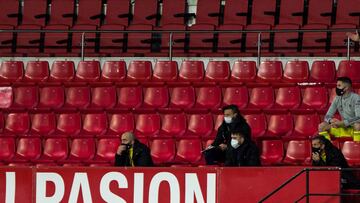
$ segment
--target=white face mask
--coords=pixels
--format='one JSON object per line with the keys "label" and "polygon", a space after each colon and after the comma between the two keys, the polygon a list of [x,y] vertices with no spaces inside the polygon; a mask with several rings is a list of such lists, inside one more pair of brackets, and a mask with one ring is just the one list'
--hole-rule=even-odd
{"label": "white face mask", "polygon": [[226,117],[224,117],[224,119],[225,123],[230,124],[232,121],[232,117],[228,116]]}
{"label": "white face mask", "polygon": [[235,149],[239,147],[240,145],[238,141],[239,140],[233,139],[231,139],[231,146]]}

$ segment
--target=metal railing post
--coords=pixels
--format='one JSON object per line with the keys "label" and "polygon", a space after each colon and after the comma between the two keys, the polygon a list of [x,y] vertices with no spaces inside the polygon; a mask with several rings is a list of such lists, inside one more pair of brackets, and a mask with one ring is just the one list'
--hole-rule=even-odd
{"label": "metal railing post", "polygon": [[84,54],[85,48],[84,50],[85,42],[85,32],[83,32],[81,36],[81,61],[84,61]]}
{"label": "metal railing post", "polygon": [[349,62],[350,58],[350,37],[347,37],[347,59]]}
{"label": "metal railing post", "polygon": [[258,33],[257,49],[257,64],[258,68],[260,66],[261,58],[261,32]]}
{"label": "metal railing post", "polygon": [[172,41],[173,34],[171,31],[169,34],[169,60],[172,61],[172,51],[173,39]]}
{"label": "metal railing post", "polygon": [[309,203],[310,202],[309,191],[309,170],[310,169],[306,168],[306,203]]}

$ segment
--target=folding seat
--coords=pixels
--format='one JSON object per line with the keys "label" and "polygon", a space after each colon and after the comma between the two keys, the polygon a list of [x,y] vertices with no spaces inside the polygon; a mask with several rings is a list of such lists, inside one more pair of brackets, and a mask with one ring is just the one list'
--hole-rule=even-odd
{"label": "folding seat", "polygon": [[231,79],[233,81],[246,82],[250,82],[255,81],[256,76],[257,72],[256,62],[254,61],[245,61],[237,60],[239,61],[235,61],[232,68]]}
{"label": "folding seat", "polygon": [[345,141],[342,148],[342,152],[345,158],[351,167],[352,166],[359,166],[360,164],[360,144],[359,142],[351,141]]}
{"label": "folding seat", "polygon": [[209,61],[206,68],[205,79],[205,80],[210,81],[220,82],[224,82],[228,80],[230,76],[230,65],[228,61]]}
{"label": "folding seat", "polygon": [[107,117],[106,113],[102,112],[91,112],[83,114],[82,115],[82,127],[81,136],[85,135],[93,135],[100,136],[106,133],[108,126]]}
{"label": "folding seat", "polygon": [[[84,53],[87,54],[93,54],[95,53],[95,49],[97,38],[96,34],[91,32],[86,32],[84,36]],[[77,55],[81,55],[82,39],[82,33],[80,32],[74,32],[71,35],[72,39],[71,44],[71,53]],[[77,24],[72,27],[72,31],[81,30],[85,30],[96,31],[98,26],[86,24]]]}
{"label": "folding seat", "polygon": [[[241,52],[242,34],[240,33],[229,33],[223,32],[225,33],[218,33],[218,44],[217,51],[223,53],[228,53],[226,54],[232,53]],[[243,25],[237,24],[225,24],[227,25],[222,25],[218,27],[218,30],[222,31],[233,30],[239,30],[239,31],[243,30]]]}
{"label": "folding seat", "polygon": [[20,138],[17,143],[16,157],[20,159],[23,159],[31,161],[34,160],[38,159],[41,155],[42,148],[41,139],[32,137],[33,138],[27,137],[25,138]]}
{"label": "folding seat", "polygon": [[187,132],[185,136],[207,137],[209,137],[212,133],[213,127],[214,129],[213,118],[211,114],[199,113],[194,112],[187,115],[188,125],[187,124],[188,127]]}
{"label": "folding seat", "polygon": [[[297,32],[277,32],[275,33],[274,34],[274,52],[279,53],[282,55],[286,55],[290,53],[295,53],[295,55],[298,51],[299,42],[299,33]],[[274,30],[279,30],[277,31],[286,30],[292,30],[292,29],[296,30],[300,29],[300,26],[296,24],[279,24],[274,27]]]}
{"label": "folding seat", "polygon": [[348,23],[356,25],[359,25],[359,21],[360,13],[359,14],[360,6],[360,1],[358,0],[352,1],[351,3],[347,1],[341,0],[339,0],[335,3],[337,3],[336,16],[335,21],[336,19],[336,24],[343,23]]}
{"label": "folding seat", "polygon": [[44,86],[39,88],[40,96],[38,108],[52,108],[56,109],[61,108],[64,104],[65,97],[64,92],[64,88],[61,86]]}
{"label": "folding seat", "polygon": [[37,106],[38,104],[38,87],[36,86],[31,85],[27,86],[13,86],[14,98],[12,107],[17,108],[33,108]]}
{"label": "folding seat", "polygon": [[24,78],[25,81],[36,82],[42,82],[47,81],[47,80],[49,76],[49,65],[48,61],[29,61],[26,66]]}
{"label": "folding seat", "polygon": [[169,113],[161,114],[161,128],[160,133],[159,133],[161,137],[179,137],[183,136],[186,131],[187,127],[187,119],[185,114],[184,113],[180,113],[172,112],[173,113]]}
{"label": "folding seat", "polygon": [[0,8],[0,21],[2,24],[15,26],[18,25],[19,16],[20,18],[19,7],[20,5],[18,1],[13,1],[1,0],[0,3],[1,7]]}
{"label": "folding seat", "polygon": [[257,76],[259,80],[266,82],[277,82],[281,80],[282,79],[283,71],[283,66],[281,61],[262,61],[258,70]]}
{"label": "folding seat", "polygon": [[58,82],[67,82],[72,81],[75,75],[75,66],[73,61],[54,61],[51,68],[50,74],[49,81]]}
{"label": "folding seat", "polygon": [[45,25],[48,13],[47,14],[48,2],[47,0],[29,0],[23,2],[24,4],[22,8],[23,9],[22,14],[22,24],[34,24],[43,26]]}
{"label": "folding seat", "polygon": [[293,23],[298,25],[302,25],[303,24],[303,20],[305,4],[303,0],[287,0],[283,1],[280,1],[280,12],[279,23],[282,24]]}
{"label": "folding seat", "polygon": [[[44,52],[47,53],[57,55],[66,54],[69,48],[69,33],[65,32],[60,33],[60,32],[53,33],[49,32],[45,32],[44,35],[45,35],[44,40]],[[43,26],[43,30],[49,31],[54,30],[69,30],[69,26],[67,25],[63,25],[59,24],[61,25],[48,25],[44,27]]]}
{"label": "folding seat", "polygon": [[276,0],[253,0],[252,5],[252,10],[251,23],[253,24],[257,24],[261,23],[265,24],[274,25],[275,23],[275,18],[278,14],[276,11]]}
{"label": "folding seat", "polygon": [[[339,54],[340,55],[345,56],[347,53],[347,39],[346,32],[331,32],[331,43],[330,48],[332,52],[335,52]],[[336,24],[331,26],[331,29],[348,29],[353,28],[355,31],[357,26],[356,25],[347,23],[348,24],[343,23],[345,24]],[[354,50],[354,46],[350,46],[350,51],[353,52]],[[352,45],[351,43],[350,41],[350,45]],[[357,17],[358,19],[360,18],[358,17]],[[359,15],[360,17],[360,12]]]}
{"label": "folding seat", "polygon": [[[245,48],[246,52],[255,53],[257,53],[258,47],[258,33],[247,33],[246,35],[246,39]],[[267,52],[269,51],[270,43],[270,34],[268,33],[261,33],[261,49],[263,52]],[[267,24],[252,24],[247,26],[246,25],[246,30],[255,30],[253,31],[260,30],[271,30],[271,26]]]}
{"label": "folding seat", "polygon": [[113,135],[120,136],[125,132],[133,132],[135,123],[134,119],[134,115],[131,113],[111,113],[113,114],[108,113],[109,125],[108,131],[106,135]]}
{"label": "folding seat", "polygon": [[50,112],[38,112],[40,113],[35,113],[31,114],[31,126],[30,133],[35,135],[48,136],[55,132],[56,126],[56,118],[54,113]]}
{"label": "folding seat", "polygon": [[183,0],[176,0],[178,1],[170,0],[163,0],[162,3],[162,9],[161,24],[163,25],[176,23],[174,24],[181,24],[186,25],[188,21],[189,17],[190,16],[186,13],[187,7],[187,1]]}
{"label": "folding seat", "polygon": [[209,86],[201,86],[196,88],[196,99],[195,108],[206,109],[218,109],[220,106],[222,102],[222,97],[221,88],[217,86],[207,85]]}
{"label": "folding seat", "polygon": [[91,107],[95,108],[110,109],[114,107],[116,105],[117,101],[116,102],[117,97],[116,92],[116,88],[113,86],[93,86],[91,90]]}
{"label": "folding seat", "polygon": [[309,75],[309,65],[307,61],[300,61],[296,60],[294,61],[289,61],[286,63],[283,77],[284,81],[289,82],[301,83],[302,82],[307,82]]}
{"label": "folding seat", "polygon": [[127,80],[132,81],[147,81],[151,80],[152,76],[152,65],[150,61],[140,61],[134,60],[136,61],[131,61],[128,68],[127,76]]}
{"label": "folding seat", "polygon": [[[302,52],[318,53],[325,52],[326,50],[326,42],[328,41],[326,32],[305,32],[303,33],[302,44]],[[302,27],[302,29],[308,30],[317,29],[328,29],[328,26],[325,24],[307,24]]]}
{"label": "folding seat", "polygon": [[[16,45],[16,51],[17,53],[26,54],[38,54],[40,51],[40,43],[41,41],[40,32],[33,32],[29,33],[23,32],[24,33],[19,33],[17,34]],[[39,25],[21,25],[17,27],[17,29],[22,30],[41,30],[41,26]]]}
{"label": "folding seat", "polygon": [[102,72],[100,80],[106,82],[120,82],[126,79],[126,62],[124,61],[106,61],[103,66],[102,68]]}
{"label": "folding seat", "polygon": [[75,15],[75,10],[76,2],[72,0],[52,0],[51,3],[51,12],[49,24],[61,24],[71,26],[73,25],[73,23]]}
{"label": "folding seat", "polygon": [[76,24],[89,24],[98,26],[101,22],[104,17],[104,15],[102,12],[103,9],[102,0],[90,0],[92,1],[86,0],[79,0],[78,3],[78,14],[76,20]]}
{"label": "folding seat", "polygon": [[98,61],[80,61],[77,67],[75,78],[76,81],[89,82],[94,82],[99,80],[101,73],[100,62]]}
{"label": "folding seat", "polygon": [[285,112],[278,112],[280,113],[275,113],[268,115],[267,120],[267,130],[266,135],[270,137],[279,137],[291,135],[291,134],[293,130],[294,123],[292,115]]}
{"label": "folding seat", "polygon": [[63,135],[76,135],[80,132],[81,128],[81,117],[80,113],[63,112],[58,114],[57,115],[57,125],[56,134]]}
{"label": "folding seat", "polygon": [[151,85],[149,86],[144,86],[143,90],[144,92],[143,107],[148,108],[164,108],[168,106],[169,100],[169,95],[168,88],[163,86],[164,85],[154,86],[156,85]]}
{"label": "folding seat", "polygon": [[108,0],[107,2],[105,22],[104,24],[118,24],[127,26],[129,22],[129,18],[131,17],[130,10],[131,12],[131,7],[130,1],[126,0]]}
{"label": "folding seat", "polygon": [[306,113],[301,114],[295,113],[297,114],[293,114],[294,124],[294,132],[290,136],[293,138],[308,138],[318,134],[318,125],[320,124],[320,120],[318,115],[314,113],[310,113],[304,114]]}
{"label": "folding seat", "polygon": [[[113,32],[107,33],[103,32],[105,33],[100,33],[100,53],[103,54],[110,54],[111,56],[116,55],[120,55],[123,53],[125,46],[125,37],[124,33],[117,32]],[[120,24],[107,24],[101,26],[100,30],[103,31],[115,30],[116,31],[123,31],[125,30],[125,26]]]}
{"label": "folding seat", "polygon": [[195,93],[195,88],[189,85],[181,85],[183,86],[177,85],[179,86],[173,86],[169,87],[170,97],[170,102],[169,107],[176,108],[186,109],[190,109],[195,103],[195,98],[196,100]]}
{"label": "folding seat", "polygon": [[186,60],[182,62],[179,73],[179,80],[183,81],[194,82],[200,82],[203,80],[205,72],[204,69],[204,65],[203,61],[194,61]]}
{"label": "folding seat", "polygon": [[6,115],[5,116],[5,125],[4,130],[5,134],[18,134],[18,135],[27,133],[29,131],[30,125],[30,119],[28,113],[22,112],[18,112],[20,113],[10,113]]}
{"label": "folding seat", "polygon": [[[184,52],[185,40],[186,42],[185,32],[181,33],[172,33],[172,56],[176,56],[180,53],[183,54]],[[169,53],[170,51],[170,33],[164,32],[162,33],[161,34],[161,48],[160,52],[165,53]],[[165,24],[158,28],[156,28],[156,30],[165,31],[163,30],[186,31],[186,26],[183,24]]]}
{"label": "folding seat", "polygon": [[117,107],[124,108],[136,108],[141,107],[143,99],[142,88],[143,87],[135,85],[133,86],[128,85],[130,86],[122,86],[118,88],[117,89],[118,100]]}
{"label": "folding seat", "polygon": [[263,165],[277,165],[281,163],[284,156],[284,149],[282,140],[263,140],[262,143],[262,150],[260,158]]}
{"label": "folding seat", "polygon": [[360,61],[350,61],[342,60],[344,61],[340,61],[337,71],[337,77],[341,77],[345,76],[349,77],[352,81],[354,83],[359,83],[360,81]]}
{"label": "folding seat", "polygon": [[319,23],[327,25],[330,25],[331,23],[331,16],[334,15],[333,12],[333,1],[331,0],[326,0],[319,4],[319,2],[315,0],[309,0],[308,3],[308,18],[307,22],[308,24]]}
{"label": "folding seat", "polygon": [[274,108],[286,109],[295,109],[299,107],[301,103],[301,91],[299,87],[297,86],[282,86],[275,89],[276,96]]}
{"label": "folding seat", "polygon": [[228,0],[225,2],[224,13],[224,24],[237,24],[246,25],[250,23],[251,17],[250,11],[249,2],[248,0]]}
{"label": "folding seat", "polygon": [[94,139],[90,138],[75,138],[77,139],[73,139],[71,143],[71,147],[69,155],[68,160],[79,161],[87,161],[93,158],[95,154],[95,143]]}
{"label": "folding seat", "polygon": [[304,88],[302,97],[303,99],[302,104],[302,108],[311,109],[324,109],[328,104],[328,92],[326,88],[325,87],[317,86],[310,86]]}
{"label": "folding seat", "polygon": [[307,140],[292,140],[290,141],[289,141],[284,160],[284,163],[294,165],[303,165],[310,160],[311,154],[311,145],[309,141]]}
{"label": "folding seat", "polygon": [[8,108],[12,105],[13,101],[13,92],[12,87],[6,86],[2,87],[0,87],[0,109],[6,109]]}
{"label": "folding seat", "polygon": [[275,98],[274,97],[274,91],[272,87],[270,86],[259,86],[255,87],[249,88],[249,103],[248,108],[263,109],[271,108],[273,106]]}
{"label": "folding seat", "polygon": [[127,44],[127,52],[130,53],[134,54],[136,56],[142,56],[146,53],[147,53],[151,51],[152,35],[151,33],[138,32],[134,32],[139,30],[144,31],[150,31],[154,30],[152,25],[144,24],[134,24],[127,27],[127,30],[131,31],[135,31],[131,33],[128,33]]}
{"label": "folding seat", "polygon": [[200,24],[204,23],[211,24],[216,26],[220,24],[219,23],[221,15],[221,0],[210,0],[212,1],[204,0],[199,0],[198,2],[197,0],[196,15],[196,24]]}
{"label": "folding seat", "polygon": [[237,105],[239,109],[243,109],[246,108],[249,100],[248,90],[247,87],[243,86],[229,86],[224,88],[223,89],[223,101],[222,106],[233,104]]}
{"label": "folding seat", "polygon": [[202,151],[202,144],[200,139],[181,139],[181,140],[177,142],[177,151],[175,160],[178,160],[183,163],[190,163],[194,164],[200,160],[202,156],[201,149]]}
{"label": "folding seat", "polygon": [[248,114],[244,115],[244,117],[251,128],[251,135],[253,139],[260,138],[264,136],[267,128],[267,124],[265,115],[260,113],[256,114]]}
{"label": "folding seat", "polygon": [[134,11],[133,12],[132,20],[131,24],[149,24],[155,26],[157,25],[159,20],[160,20],[160,13],[157,12],[161,9],[159,9],[159,2],[156,0],[140,0],[136,1],[133,7]]}
{"label": "folding seat", "polygon": [[136,122],[135,131],[135,135],[139,136],[148,137],[156,136],[159,132],[161,127],[161,119],[159,114],[155,113],[141,113],[136,115],[135,116]]}
{"label": "folding seat", "polygon": [[178,77],[178,65],[176,61],[157,61],[155,64],[153,75],[153,81],[158,81],[167,82],[176,81]]}
{"label": "folding seat", "polygon": [[97,141],[97,148],[96,152],[95,159],[97,159],[110,162],[114,162],[117,149],[121,143],[121,140],[118,138],[102,138]]}
{"label": "folding seat", "polygon": [[215,26],[211,24],[194,24],[196,25],[192,25],[189,29],[191,31],[209,31],[211,32],[201,33],[190,33],[189,36],[189,52],[192,53],[199,53],[201,54],[205,52],[206,53],[213,52],[215,42],[214,33],[210,31],[215,30]]}
{"label": "folding seat", "polygon": [[67,86],[65,87],[65,91],[66,97],[65,95],[66,100],[65,101],[64,107],[77,108],[86,108],[89,106],[90,102],[90,89],[88,86],[76,85],[70,85],[72,86]]}
{"label": "folding seat", "polygon": [[152,160],[153,160],[155,164],[164,164],[169,163],[173,161],[175,157],[176,151],[175,147],[175,143],[173,139],[154,139],[151,143],[150,151],[151,151]]}
{"label": "folding seat", "polygon": [[15,143],[14,138],[6,137],[1,137],[0,140],[0,160],[3,161],[11,160],[14,157],[15,153]]}
{"label": "folding seat", "polygon": [[[14,34],[10,32],[3,32],[1,33],[0,34],[0,44],[2,45],[0,48],[0,55],[3,56],[9,55],[10,56],[14,54],[10,53],[13,51],[13,45],[15,45],[14,40]],[[13,26],[9,25],[0,25],[0,29],[5,31],[8,30],[13,30],[14,28]]]}
{"label": "folding seat", "polygon": [[335,81],[336,73],[335,62],[333,61],[314,61],[312,64],[310,75],[310,81],[319,82],[323,82],[330,83]]}
{"label": "folding seat", "polygon": [[56,161],[63,160],[67,158],[69,149],[68,148],[68,139],[66,138],[46,138],[48,139],[44,140],[43,149],[43,155],[41,158],[41,159],[46,160],[51,160]]}
{"label": "folding seat", "polygon": [[4,61],[1,63],[0,70],[0,81],[3,82],[14,82],[22,80],[24,73],[24,65],[22,61]]}

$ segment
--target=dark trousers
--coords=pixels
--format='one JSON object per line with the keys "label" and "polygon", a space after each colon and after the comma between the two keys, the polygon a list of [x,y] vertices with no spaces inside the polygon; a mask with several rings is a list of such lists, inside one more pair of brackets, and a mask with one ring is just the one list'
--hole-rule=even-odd
{"label": "dark trousers", "polygon": [[223,163],[225,160],[226,153],[219,148],[217,147],[210,149],[205,151],[204,154],[207,166],[208,165],[214,165],[218,163]]}

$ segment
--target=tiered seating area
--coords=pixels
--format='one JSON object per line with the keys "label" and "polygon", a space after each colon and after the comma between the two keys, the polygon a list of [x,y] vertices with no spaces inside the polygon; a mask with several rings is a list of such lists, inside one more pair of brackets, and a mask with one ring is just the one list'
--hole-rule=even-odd
{"label": "tiered seating area", "polygon": [[[261,149],[263,165],[308,164],[311,149],[309,138],[317,133],[317,128],[333,98],[336,76],[349,76],[353,79],[355,91],[359,92],[360,74],[360,61],[340,61],[337,71],[333,61],[315,61],[310,65],[305,61],[289,61],[283,66],[282,61],[263,61],[257,70],[254,61],[235,61],[232,65],[227,61],[209,61],[205,67],[203,61],[184,60],[180,65],[175,61],[157,61],[153,67],[150,61],[134,61],[127,64],[123,61],[107,61],[102,65],[97,61],[80,61],[76,69],[73,61],[55,61],[49,69],[48,61],[29,61],[25,67],[22,61],[4,61],[0,68],[0,106],[2,110],[0,117],[1,134],[0,139],[0,155],[1,165],[112,165],[114,154],[120,141],[119,136],[125,131],[133,131],[143,143],[149,145],[155,163],[159,165],[170,165],[174,164],[197,165],[204,164],[201,151],[214,140],[217,129],[223,120],[221,106],[236,103],[252,128],[252,136]],[[354,166],[360,165],[360,144],[349,139],[333,141],[343,152],[350,164]]]}

